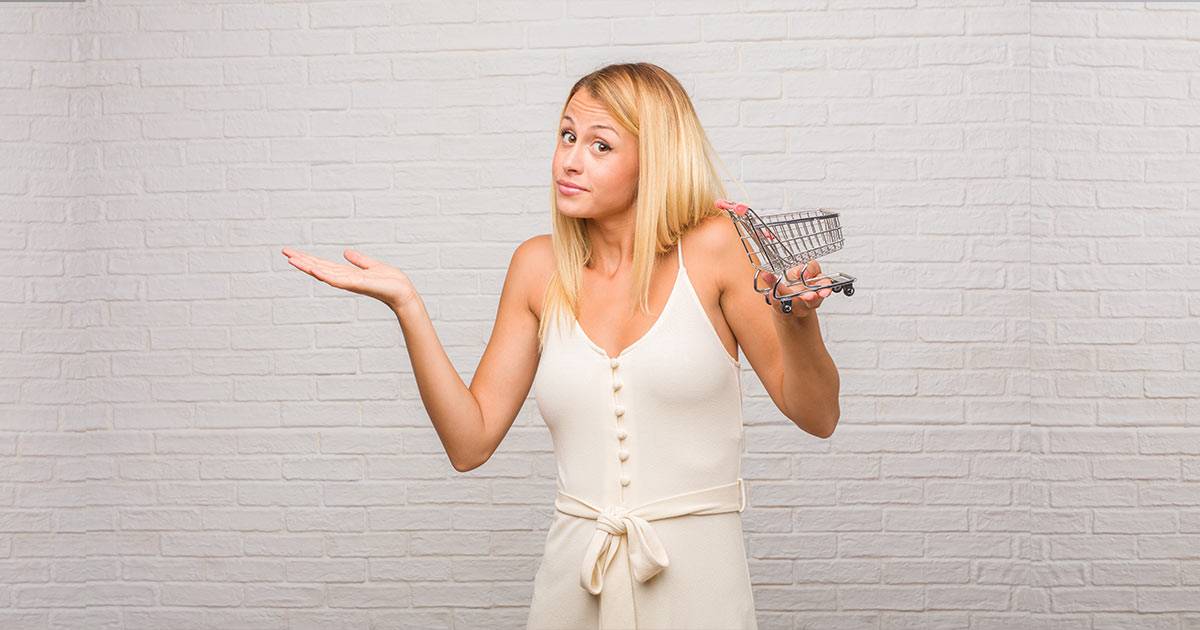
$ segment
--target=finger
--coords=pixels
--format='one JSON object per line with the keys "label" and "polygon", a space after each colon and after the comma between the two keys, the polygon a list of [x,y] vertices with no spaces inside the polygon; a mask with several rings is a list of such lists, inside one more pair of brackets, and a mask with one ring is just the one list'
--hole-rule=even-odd
{"label": "finger", "polygon": [[[792,288],[788,287],[785,282],[778,282],[778,279],[773,272],[762,272],[762,277],[765,283],[769,295],[778,295],[783,299],[771,300],[772,308],[778,312],[782,313],[782,301],[795,292]],[[785,279],[788,274],[785,270]]]}
{"label": "finger", "polygon": [[801,278],[802,268],[798,266],[791,269],[796,272],[796,278],[785,283],[781,283],[779,289],[781,294],[786,294],[794,298],[798,298],[804,301],[808,300],[812,294],[812,284]]}
{"label": "finger", "polygon": [[[833,278],[828,277],[822,278],[821,283],[821,287],[833,287]],[[825,288],[820,290],[821,298],[825,298],[833,293],[833,288]]]}
{"label": "finger", "polygon": [[348,249],[343,252],[343,256],[350,262],[356,266],[363,269],[368,269],[380,264],[380,262],[364,254],[352,249]]}
{"label": "finger", "polygon": [[313,257],[301,250],[289,247],[284,247],[281,251],[290,261],[295,260],[304,261],[313,259]]}
{"label": "finger", "polygon": [[327,263],[314,268],[315,277],[336,288],[355,291],[360,288],[363,276],[363,271],[355,266]]}
{"label": "finger", "polygon": [[303,260],[298,257],[289,258],[288,262],[300,270],[313,277],[319,280],[325,281],[324,274],[326,272],[318,267],[320,266],[312,262]]}
{"label": "finger", "polygon": [[[791,267],[789,268],[785,268],[783,278],[781,282],[779,282],[781,292],[790,284],[794,281],[793,278],[795,275],[794,270],[795,272],[796,267]],[[773,274],[770,274],[771,282],[773,283],[779,278]]]}
{"label": "finger", "polygon": [[340,278],[344,277],[346,271],[353,268],[348,266],[335,263],[308,255],[301,255],[289,260],[295,266],[317,279],[327,283],[334,284]]}
{"label": "finger", "polygon": [[290,258],[298,258],[302,260],[316,260],[316,257],[304,251],[289,247],[286,247],[281,251]]}
{"label": "finger", "polygon": [[[786,269],[783,281],[779,282],[777,289],[780,295],[792,295],[797,293],[798,289],[791,285],[796,282],[793,278],[798,267],[794,267]],[[772,275],[772,279],[776,276]]]}
{"label": "finger", "polygon": [[342,265],[323,267],[318,270],[321,274],[320,279],[329,284],[338,288],[347,288],[351,285],[350,280],[354,274],[355,268]]}
{"label": "finger", "polygon": [[806,311],[814,309],[814,300],[818,299],[813,292],[806,292],[792,299],[798,298],[799,302],[803,305]]}
{"label": "finger", "polygon": [[804,275],[806,281],[813,278],[821,275],[821,268],[819,264],[816,260],[812,260],[806,265]]}
{"label": "finger", "polygon": [[300,270],[306,273],[310,273],[310,265],[306,264],[299,256],[292,256],[287,259],[288,263]]}
{"label": "finger", "polygon": [[327,261],[322,261],[317,268],[330,278],[344,278],[348,276],[356,276],[361,274],[361,270],[354,266],[335,263]]}
{"label": "finger", "polygon": [[328,276],[335,273],[340,269],[350,269],[351,267],[316,257],[307,255],[302,255],[300,261],[306,270],[311,272],[318,273]]}
{"label": "finger", "polygon": [[[798,265],[787,269],[785,273],[785,282],[782,284],[789,285],[787,288],[789,293],[796,293],[804,290],[804,285],[808,285],[807,278],[807,273],[803,266]],[[802,285],[800,286],[789,286],[791,285]]]}
{"label": "finger", "polygon": [[306,267],[312,267],[319,259],[306,253],[296,250],[288,250],[292,253],[289,256],[289,262],[298,263]]}
{"label": "finger", "polygon": [[[832,279],[826,277],[819,280],[816,284],[816,286],[823,287],[828,287],[833,284]],[[821,288],[816,290],[816,294],[823,299],[832,293],[830,288]]]}
{"label": "finger", "polygon": [[319,263],[319,260],[307,255],[299,254],[289,258],[288,262],[299,269],[311,275]]}

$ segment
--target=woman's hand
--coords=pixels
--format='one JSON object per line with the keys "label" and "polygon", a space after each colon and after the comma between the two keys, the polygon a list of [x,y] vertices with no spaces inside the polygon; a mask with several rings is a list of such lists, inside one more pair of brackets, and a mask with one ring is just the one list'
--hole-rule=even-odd
{"label": "woman's hand", "polygon": [[282,252],[293,266],[332,286],[378,299],[395,310],[417,297],[417,293],[410,279],[400,270],[351,249],[344,250],[343,255],[352,265],[340,264],[318,258],[284,246]]}
{"label": "woman's hand", "polygon": [[[830,294],[832,290],[827,288],[814,290],[806,289],[802,283],[788,288],[786,283],[796,281],[791,278],[803,269],[803,278],[806,284],[813,286],[823,286],[832,284],[832,280],[828,278],[822,278],[813,282],[812,278],[821,275],[821,268],[817,260],[811,260],[806,267],[796,266],[787,270],[784,281],[779,284],[777,290],[780,295],[785,297],[802,292],[799,296],[792,298],[792,313],[783,313],[778,299],[773,302],[772,307],[775,311],[785,317],[804,318],[820,306],[824,298]],[[776,276],[769,272],[763,272],[763,278],[769,287],[776,283]]]}

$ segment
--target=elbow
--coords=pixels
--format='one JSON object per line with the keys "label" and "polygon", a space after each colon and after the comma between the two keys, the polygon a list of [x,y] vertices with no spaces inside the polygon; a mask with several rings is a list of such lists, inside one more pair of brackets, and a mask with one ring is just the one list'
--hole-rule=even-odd
{"label": "elbow", "polygon": [[794,421],[801,429],[810,434],[821,439],[828,439],[833,435],[840,417],[840,411],[839,413],[827,419],[819,420]]}
{"label": "elbow", "polygon": [[[468,442],[459,442],[453,450],[447,446],[446,451],[454,470],[460,473],[465,473],[481,466],[488,461],[496,449],[496,445],[490,446],[477,436],[475,440]],[[486,433],[486,429],[480,432],[480,436]]]}
{"label": "elbow", "polygon": [[475,469],[483,465],[490,459],[491,452],[484,454],[473,454],[469,456],[450,457],[451,464],[456,471],[460,473],[465,473]]}
{"label": "elbow", "polygon": [[835,418],[832,422],[826,423],[820,430],[812,432],[812,434],[821,439],[827,439],[831,437],[836,429],[837,419]]}
{"label": "elbow", "polygon": [[482,459],[477,458],[473,459],[451,458],[451,464],[456,471],[460,473],[465,473],[477,468],[486,462],[486,458]]}
{"label": "elbow", "polygon": [[828,439],[833,435],[840,418],[840,406],[838,397],[834,396],[827,412],[820,415],[822,416],[816,424],[816,430],[811,433],[816,436],[822,439]]}

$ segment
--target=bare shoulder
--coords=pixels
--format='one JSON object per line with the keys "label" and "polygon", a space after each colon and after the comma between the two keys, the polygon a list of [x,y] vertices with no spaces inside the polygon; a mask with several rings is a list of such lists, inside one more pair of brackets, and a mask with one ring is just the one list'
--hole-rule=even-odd
{"label": "bare shoulder", "polygon": [[691,239],[699,243],[705,253],[716,255],[726,254],[733,250],[742,251],[738,232],[736,227],[726,214],[707,216],[694,226],[689,232]]}
{"label": "bare shoulder", "polygon": [[542,303],[545,290],[553,271],[554,255],[551,234],[539,234],[526,239],[516,249],[513,255],[509,273],[521,287],[530,311],[540,318]]}
{"label": "bare shoulder", "polygon": [[688,231],[688,249],[684,255],[690,254],[689,260],[700,261],[704,265],[706,274],[712,277],[719,291],[723,293],[732,277],[731,271],[742,269],[735,264],[746,255],[737,228],[728,216],[724,213],[706,217]]}
{"label": "bare shoulder", "polygon": [[528,238],[518,245],[516,252],[514,254],[514,259],[520,257],[524,263],[530,260],[536,260],[542,256],[553,256],[551,234],[538,234]]}

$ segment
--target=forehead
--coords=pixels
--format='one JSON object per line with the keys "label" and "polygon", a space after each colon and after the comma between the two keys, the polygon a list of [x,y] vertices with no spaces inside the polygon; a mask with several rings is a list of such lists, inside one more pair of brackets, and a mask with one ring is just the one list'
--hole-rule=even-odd
{"label": "forehead", "polygon": [[598,101],[589,97],[580,92],[573,96],[565,108],[564,115],[572,118],[577,124],[584,125],[598,124],[610,126],[615,130],[617,126],[605,107]]}
{"label": "forehead", "polygon": [[623,134],[619,132],[617,122],[608,116],[608,110],[598,102],[590,100],[580,102],[577,93],[566,106],[563,115],[563,119],[584,130],[606,131],[611,133],[618,138],[624,139]]}

